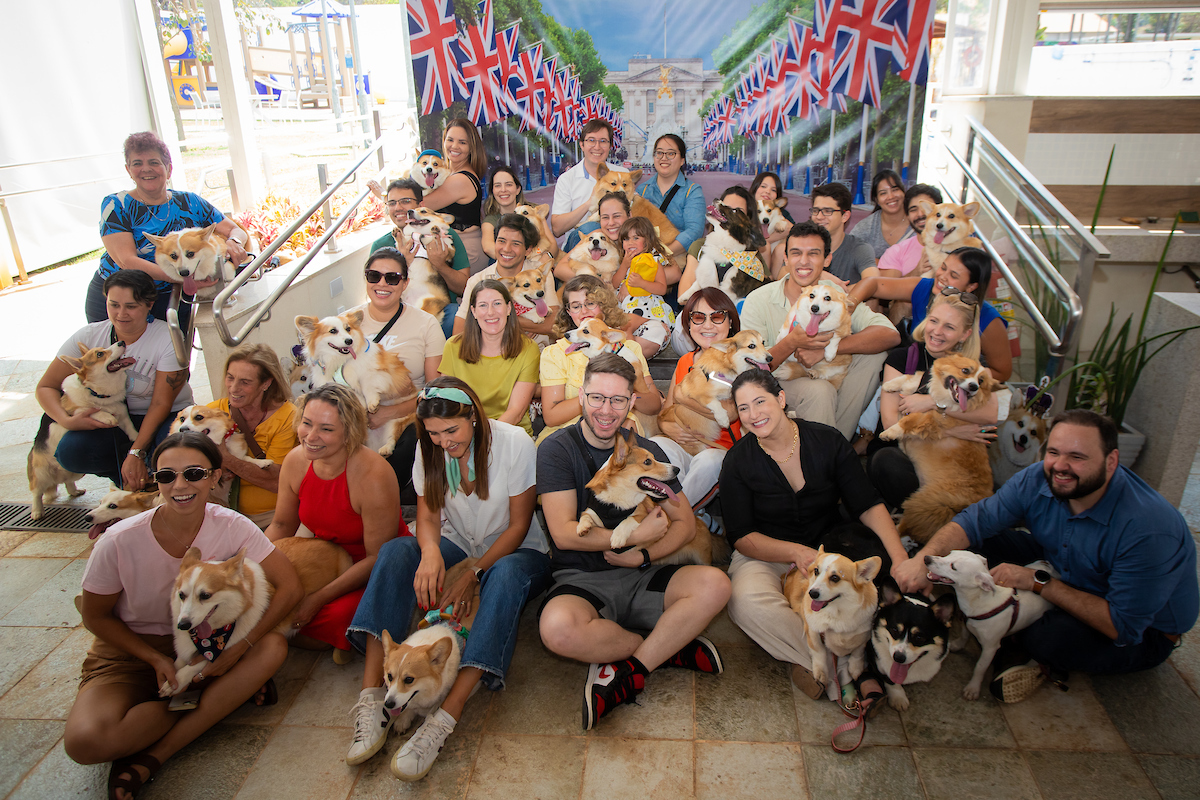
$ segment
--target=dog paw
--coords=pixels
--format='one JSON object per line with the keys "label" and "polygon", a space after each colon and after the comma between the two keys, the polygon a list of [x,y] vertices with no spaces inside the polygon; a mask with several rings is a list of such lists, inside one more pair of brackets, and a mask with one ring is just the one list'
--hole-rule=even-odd
{"label": "dog paw", "polygon": [[899,425],[894,425],[881,432],[879,436],[880,439],[886,441],[891,441],[900,439],[902,435],[902,431]]}
{"label": "dog paw", "polygon": [[77,497],[81,496],[85,494],[87,490],[85,489],[75,487],[68,489],[68,495],[72,497]]}
{"label": "dog paw", "polygon": [[905,691],[901,686],[894,684],[888,684],[887,691],[889,705],[900,712],[909,709],[910,703]]}
{"label": "dog paw", "polygon": [[377,452],[382,456],[386,458],[391,456],[394,451],[395,444],[394,442],[385,445],[379,448]]}
{"label": "dog paw", "polygon": [[882,391],[890,393],[901,392],[906,382],[906,378],[896,378],[885,382],[881,386]]}
{"label": "dog paw", "polygon": [[969,684],[962,690],[962,695],[965,700],[972,701],[978,699],[980,692],[980,686],[975,684]]}

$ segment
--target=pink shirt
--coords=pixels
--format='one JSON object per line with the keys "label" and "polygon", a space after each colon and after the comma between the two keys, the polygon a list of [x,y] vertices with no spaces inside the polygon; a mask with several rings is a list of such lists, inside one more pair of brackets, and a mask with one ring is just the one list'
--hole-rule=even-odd
{"label": "pink shirt", "polygon": [[889,247],[880,258],[877,265],[880,270],[898,270],[902,276],[907,275],[916,268],[922,256],[923,246],[918,236],[914,235],[899,242]]}
{"label": "pink shirt", "polygon": [[[151,520],[158,509],[153,509],[114,525],[97,541],[85,569],[81,585],[85,591],[99,595],[120,594],[113,612],[137,634],[171,635],[175,628],[171,613],[170,598],[182,559],[173,557],[163,550],[155,538],[151,528]],[[245,547],[247,558],[260,563],[275,550],[274,546],[254,523],[235,511],[210,503],[206,505],[204,521],[192,544],[200,549],[204,560],[226,560]]]}

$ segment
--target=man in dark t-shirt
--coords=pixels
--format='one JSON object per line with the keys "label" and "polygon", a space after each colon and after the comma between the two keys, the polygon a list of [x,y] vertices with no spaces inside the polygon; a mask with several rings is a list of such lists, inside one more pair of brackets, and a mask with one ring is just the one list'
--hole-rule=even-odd
{"label": "man in dark t-shirt", "polygon": [[[730,582],[721,570],[707,566],[657,565],[652,561],[669,555],[693,540],[696,520],[677,480],[668,482],[678,499],[661,503],[630,535],[628,549],[612,550],[610,528],[593,528],[583,536],[576,534],[580,510],[586,507],[591,493],[585,486],[611,456],[634,393],[635,373],[629,362],[614,354],[601,354],[588,362],[579,398],[582,413],[580,422],[551,434],[538,449],[537,484],[551,538],[555,584],[542,607],[540,630],[544,645],[556,654],[591,663],[583,703],[583,726],[586,731],[619,704],[631,702],[643,690],[648,673],[661,666],[685,667],[708,673],[721,673],[722,665],[715,646],[700,634],[730,598]],[[664,463],[668,460],[657,445],[639,436],[636,443]],[[645,637],[624,626],[651,631]]]}

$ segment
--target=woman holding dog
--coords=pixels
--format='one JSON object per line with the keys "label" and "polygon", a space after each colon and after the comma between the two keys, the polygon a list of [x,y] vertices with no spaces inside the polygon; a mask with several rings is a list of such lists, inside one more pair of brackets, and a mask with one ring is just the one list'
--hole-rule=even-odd
{"label": "woman holding dog", "polygon": [[[119,270],[104,280],[107,321],[88,324],[68,338],[36,386],[37,401],[47,416],[66,429],[55,454],[62,467],[70,472],[99,475],[128,490],[140,490],[150,482],[145,462],[150,451],[167,436],[174,413],[194,403],[185,365],[178,363],[166,323],[149,315],[158,295],[149,274],[135,270]],[[80,356],[79,343],[88,348],[105,347],[123,341],[126,346],[124,357],[136,360],[134,364],[125,368],[127,392],[125,402],[138,435],[132,443],[120,429],[94,419],[95,408],[81,410],[72,416],[62,406],[62,383],[75,369],[63,359]]]}
{"label": "woman holding dog", "polygon": [[[460,717],[467,700],[480,683],[495,692],[501,688],[515,648],[519,618],[525,603],[549,586],[550,568],[547,539],[533,515],[535,500],[535,448],[529,437],[517,427],[489,418],[479,397],[464,381],[445,376],[428,384],[418,397],[417,417],[420,448],[413,476],[417,495],[416,538],[397,539],[383,546],[360,607],[348,631],[352,644],[365,654],[363,688],[354,710],[355,732],[346,760],[351,766],[366,761],[383,747],[394,717],[383,704],[386,691],[382,633],[386,630],[397,642],[404,639],[416,605],[435,623],[444,618],[452,627],[474,614],[462,651],[459,672],[440,708],[426,719],[392,761],[392,772],[403,780],[418,780],[427,773]],[[447,569],[470,557],[476,561],[451,582],[447,580]]]}
{"label": "woman holding dog", "polygon": [[485,174],[487,161],[484,146],[477,128],[467,118],[456,118],[447,125],[443,139],[443,152],[453,172],[441,186],[424,194],[423,204],[432,210],[453,216],[452,229],[458,232],[469,257],[471,275],[476,274],[487,266],[488,260],[482,244],[481,185],[480,176]]}
{"label": "woman holding dog", "polygon": [[[629,199],[622,192],[610,192],[602,197],[598,205],[599,221],[599,228],[615,247],[621,227],[631,216],[631,207]],[[559,281],[566,282],[576,275],[568,249],[564,248],[554,267],[554,275]]]}
{"label": "woman holding dog", "polygon": [[[241,515],[206,501],[220,479],[222,458],[217,446],[201,433],[183,432],[168,437],[153,454],[154,477],[164,500],[159,507],[113,525],[95,545],[83,574],[81,608],[84,625],[96,636],[83,665],[79,691],[66,723],[64,746],[68,755],[81,765],[113,761],[108,784],[109,800],[131,799],[166,760],[262,690],[264,702],[270,702],[271,679],[287,657],[287,641],[273,629],[304,595],[292,563],[250,522]],[[164,683],[177,690],[171,597],[182,559],[194,547],[203,560],[228,560],[244,549],[246,558],[260,563],[275,592],[259,623],[242,640],[226,648],[193,678],[191,688],[204,690],[194,711],[173,714],[159,692]]]}
{"label": "woman holding dog", "polygon": [[345,548],[354,564],[334,581],[303,599],[295,611],[293,644],[306,649],[335,649],[335,662],[347,663],[350,646],[344,632],[353,617],[381,547],[392,538],[411,535],[400,514],[399,488],[393,471],[384,458],[365,445],[367,433],[366,411],[357,393],[338,383],[325,384],[304,396],[299,403],[297,433],[299,444],[284,460],[279,479],[279,493],[275,517],[265,534],[273,541],[295,536],[301,522],[316,536]]}
{"label": "woman holding dog", "polygon": [[481,236],[483,249],[487,256],[494,261],[497,257],[495,243],[496,225],[500,217],[505,214],[514,213],[517,206],[527,202],[518,175],[512,167],[505,165],[499,165],[493,169],[488,182],[487,198],[483,202],[482,211],[483,219]]}
{"label": "woman holding dog", "polygon": [[[783,197],[783,185],[777,172],[759,172],[750,184],[749,192],[755,203],[755,213],[757,213],[757,201],[776,203]],[[780,232],[772,232],[766,237],[768,246],[773,249],[776,244],[786,239],[788,230]],[[794,224],[794,220],[787,210],[786,205],[778,209],[789,225]]]}
{"label": "woman holding dog", "polygon": [[[891,570],[908,558],[891,518],[846,439],[833,427],[789,418],[783,389],[769,371],[754,369],[739,375],[732,384],[733,397],[743,431],[750,431],[727,452],[721,472],[720,485],[727,538],[735,550],[729,571],[733,591],[728,607],[730,618],[773,657],[792,664],[792,680],[802,692],[817,700],[826,689],[812,675],[803,622],[792,609],[782,591],[781,579],[793,565],[806,570],[826,536],[845,531],[891,561]],[[863,698],[878,706],[878,688],[863,682]],[[852,522],[844,522],[838,502],[848,511]]]}
{"label": "woman holding dog", "polygon": [[445,345],[440,370],[442,375],[462,379],[478,393],[488,417],[521,427],[532,439],[533,435],[529,409],[538,381],[539,349],[532,339],[522,334],[514,303],[506,286],[498,280],[485,279],[474,285],[469,300],[469,310],[465,332],[451,338]]}
{"label": "woman holding dog", "polygon": [[869,198],[874,205],[873,212],[854,226],[851,233],[863,241],[871,245],[878,261],[887,248],[915,234],[908,220],[904,201],[905,191],[901,177],[891,169],[882,169],[873,177]]}
{"label": "woman holding dog", "polygon": [[[168,186],[172,173],[171,155],[165,143],[151,131],[129,135],[124,142],[125,170],[135,184],[134,189],[105,196],[101,204],[101,237],[106,251],[88,288],[85,303],[85,313],[89,323],[105,320],[105,295],[103,288],[105,279],[119,270],[138,270],[151,276],[156,282],[156,297],[152,310],[155,317],[164,321],[173,285],[172,280],[155,261],[155,247],[144,234],[161,236],[186,228],[216,226],[216,232],[227,240],[227,257],[234,265],[241,264],[245,259],[248,234],[196,193],[171,191]],[[186,331],[192,307],[181,301],[178,311],[180,324]],[[199,289],[211,284],[198,284]]]}

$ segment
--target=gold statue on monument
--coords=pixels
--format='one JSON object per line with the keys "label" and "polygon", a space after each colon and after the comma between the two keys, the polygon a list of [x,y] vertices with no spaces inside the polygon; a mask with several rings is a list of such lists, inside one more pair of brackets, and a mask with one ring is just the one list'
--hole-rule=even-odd
{"label": "gold statue on monument", "polygon": [[672,98],[674,94],[668,83],[670,73],[672,68],[667,65],[660,65],[660,87],[657,92],[657,97],[661,98],[665,96]]}

